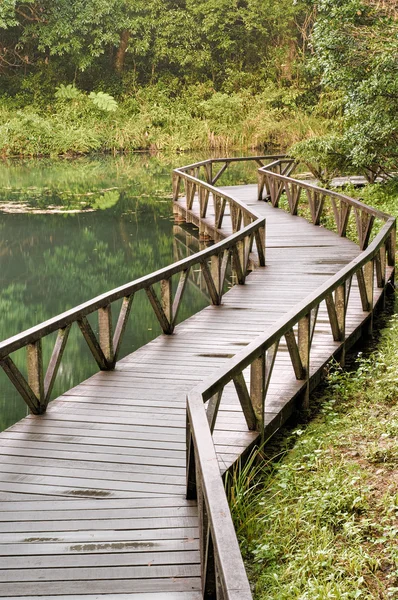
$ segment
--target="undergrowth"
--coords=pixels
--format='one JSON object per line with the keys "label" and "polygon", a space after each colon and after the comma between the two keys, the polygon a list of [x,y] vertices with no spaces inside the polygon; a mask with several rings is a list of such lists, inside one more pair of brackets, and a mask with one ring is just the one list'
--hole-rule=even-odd
{"label": "undergrowth", "polygon": [[15,99],[6,96],[0,97],[0,157],[19,156],[53,156],[69,154],[86,154],[94,152],[127,152],[137,150],[166,151],[213,150],[221,152],[244,149],[256,149],[275,144],[285,149],[294,143],[308,136],[325,132],[329,126],[328,121],[297,106],[294,95],[288,90],[281,90],[270,84],[265,91],[255,94],[246,91],[223,93],[198,86],[187,87],[178,97],[157,86],[148,86],[137,91],[134,96],[125,95],[111,105],[112,97],[101,92],[88,94],[82,93],[71,85],[58,88],[49,104],[18,105]]}
{"label": "undergrowth", "polygon": [[345,371],[336,364],[331,366],[325,384],[314,400],[314,418],[283,432],[262,450],[258,450],[251,456],[248,465],[238,467],[229,482],[232,513],[256,600],[390,599],[398,596],[398,316],[394,315],[382,333],[378,347],[368,356],[358,355],[354,369]]}

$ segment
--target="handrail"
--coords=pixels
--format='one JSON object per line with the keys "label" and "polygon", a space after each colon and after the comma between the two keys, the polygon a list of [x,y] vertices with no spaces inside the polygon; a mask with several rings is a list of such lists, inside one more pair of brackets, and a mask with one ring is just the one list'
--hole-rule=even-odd
{"label": "handrail", "polygon": [[345,237],[351,213],[353,209],[360,250],[365,250],[369,242],[375,218],[385,222],[391,216],[358,200],[332,190],[322,188],[313,184],[287,176],[280,168],[281,161],[275,161],[270,164],[258,169],[258,200],[270,200],[273,206],[278,208],[282,193],[286,195],[289,210],[292,215],[297,215],[304,191],[311,215],[311,220],[314,225],[319,225],[325,212],[325,202],[329,199],[331,206],[331,212],[334,218],[336,229],[339,236]]}
{"label": "handrail", "polygon": [[[233,382],[249,429],[257,429],[262,437],[264,433],[265,404],[269,385],[279,346],[285,341],[296,379],[304,384],[303,405],[307,405],[309,397],[311,348],[320,303],[325,300],[333,339],[343,344],[346,336],[345,325],[349,297],[353,276],[357,277],[363,311],[371,316],[374,305],[374,273],[376,269],[377,286],[382,289],[394,274],[396,226],[394,218],[347,196],[289,177],[296,164],[291,158],[279,158],[258,170],[258,200],[269,199],[274,207],[278,207],[282,194],[286,195],[291,214],[297,215],[302,191],[306,193],[313,223],[319,226],[327,197],[331,200],[337,231],[340,236],[345,236],[351,209],[354,209],[359,245],[363,252],[285,315],[265,334],[259,336],[243,350],[232,358],[213,375],[204,380],[187,394],[187,498],[197,498],[200,518],[200,538],[203,594],[227,600],[252,598],[226,498],[212,437],[224,388],[229,383]],[[214,186],[208,162],[174,170],[174,199],[178,201],[178,192],[181,178],[185,178],[187,210],[192,208],[193,201],[189,196],[190,186],[195,185],[200,199],[203,189],[211,191],[215,202],[215,226],[217,230],[217,197],[222,191]],[[369,244],[373,223],[376,218],[385,223],[373,241]],[[192,176],[192,169],[197,171],[204,166],[206,182]],[[250,366],[250,389],[246,383],[243,371]],[[201,216],[206,217],[207,210],[200,205]]]}
{"label": "handrail", "polygon": [[370,214],[381,219],[388,219],[390,215],[372,207],[364,204],[363,202],[359,200],[329,189],[325,189],[301,179],[300,180],[289,177],[279,173],[270,172],[270,168],[274,165],[279,163],[281,161],[276,161],[276,162],[265,167],[258,169],[259,176],[265,175],[265,180],[269,175],[282,182],[287,182],[291,184],[297,185],[302,189],[312,191],[339,199],[343,199],[348,204],[354,207],[366,210]]}
{"label": "handrail", "polygon": [[[226,600],[251,600],[252,596],[227,500],[209,425],[204,407],[202,395],[193,391],[187,397],[187,434],[188,448],[187,452],[188,466],[187,499],[197,499],[198,504],[202,587],[203,598],[209,597]],[[194,482],[192,476],[192,469],[195,470]]]}
{"label": "handrail", "polygon": [[[259,218],[258,214],[243,202],[217,187],[214,186],[230,164],[244,161],[257,163],[257,165],[264,166],[264,161],[277,159],[284,161],[284,156],[280,155],[262,156],[210,159],[175,169],[173,173],[173,201],[177,202],[181,194],[181,186],[185,186],[185,211],[191,211],[196,194],[198,195],[199,205],[199,216],[201,220],[207,219],[210,194],[212,194],[214,205],[214,210],[212,226],[222,237],[223,233],[221,230],[227,205],[229,206],[233,233],[239,230],[242,224],[246,225],[255,218]],[[265,265],[265,255],[260,251],[258,258],[260,266]],[[213,172],[213,164],[219,164],[224,163],[215,175]],[[199,179],[202,170],[205,179]],[[257,246],[261,249],[261,244],[257,244]],[[262,236],[266,232],[261,232]]]}
{"label": "handrail", "polygon": [[[391,228],[395,226],[395,218],[391,217],[386,223],[375,239],[364,252],[349,263],[296,306],[288,312],[271,327],[266,336],[260,335],[243,350],[229,360],[226,366],[221,367],[215,374],[207,378],[197,386],[192,393],[200,394],[205,402],[215,395],[223,387],[233,380],[233,377],[251,365],[260,352],[265,352],[284,336],[291,331],[298,322],[341,286],[355,275],[365,266],[377,256],[381,245],[385,243],[391,234]],[[370,312],[372,308],[368,305],[368,309],[363,312]]]}
{"label": "handrail", "polygon": [[[243,229],[228,238],[190,256],[161,269],[98,296],[91,300],[81,304],[19,334],[0,342],[0,361],[9,354],[25,346],[29,343],[34,343],[43,337],[76,321],[122,298],[127,297],[162,280],[168,280],[174,275],[186,270],[203,261],[219,254],[220,250],[229,250],[238,242],[243,240],[258,229],[258,223],[255,221]],[[260,218],[262,225],[265,220]]]}
{"label": "handrail", "polygon": [[[116,365],[135,293],[144,289],[162,330],[166,334],[173,333],[189,275],[193,266],[199,264],[205,280],[211,303],[216,306],[221,303],[227,271],[231,265],[237,283],[242,284],[251,268],[251,252],[256,248],[260,264],[265,265],[265,219],[228,194],[223,192],[221,201],[225,207],[227,202],[231,208],[232,235],[208,248],[157,271],[102,294],[63,313],[10,338],[0,342],[0,365],[33,414],[43,414],[50,399],[72,325],[77,324],[100,370],[112,370]],[[56,331],[57,336],[47,370],[43,365],[42,339]],[[27,380],[9,355],[26,347],[27,361]],[[123,300],[115,327],[112,321],[112,303]],[[88,315],[98,312],[98,337],[88,321]],[[178,286],[174,295],[172,277],[179,274]],[[160,294],[153,287],[160,283]],[[190,180],[190,176],[183,176]]]}

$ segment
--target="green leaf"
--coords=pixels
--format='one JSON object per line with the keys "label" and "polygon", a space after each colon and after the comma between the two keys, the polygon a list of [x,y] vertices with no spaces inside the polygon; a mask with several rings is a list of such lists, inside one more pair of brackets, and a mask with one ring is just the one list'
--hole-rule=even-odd
{"label": "green leaf", "polygon": [[115,99],[110,95],[106,93],[102,92],[90,92],[89,97],[97,108],[101,110],[109,112],[113,112],[117,110],[118,105]]}
{"label": "green leaf", "polygon": [[70,84],[66,85],[62,84],[56,88],[55,97],[59,100],[70,100],[79,98],[83,95],[81,91],[77,89],[74,85]]}

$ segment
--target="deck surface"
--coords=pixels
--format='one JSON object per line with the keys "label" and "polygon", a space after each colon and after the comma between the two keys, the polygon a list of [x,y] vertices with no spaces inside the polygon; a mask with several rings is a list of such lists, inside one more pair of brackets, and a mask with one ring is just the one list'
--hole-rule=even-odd
{"label": "deck surface", "polygon": [[[86,599],[196,600],[200,598],[200,568],[196,503],[185,500],[185,413],[186,393],[279,319],[359,253],[357,246],[329,231],[255,200],[256,192],[253,186],[234,188],[233,192],[267,218],[267,266],[251,273],[243,286],[234,286],[224,297],[222,306],[207,308],[178,326],[173,336],[161,336],[119,362],[114,372],[100,372],[52,402],[44,416],[28,416],[0,435],[0,598]],[[214,437],[221,470],[227,469],[255,438],[256,434],[248,431],[234,392],[228,385],[224,394]],[[270,433],[283,421],[292,398],[303,384],[295,380],[287,352],[278,355],[267,400],[266,417]],[[315,331],[312,370],[313,376],[338,348],[339,344],[330,341],[330,329],[322,306]],[[364,317],[355,285],[351,294],[347,319],[348,333],[355,331]]]}

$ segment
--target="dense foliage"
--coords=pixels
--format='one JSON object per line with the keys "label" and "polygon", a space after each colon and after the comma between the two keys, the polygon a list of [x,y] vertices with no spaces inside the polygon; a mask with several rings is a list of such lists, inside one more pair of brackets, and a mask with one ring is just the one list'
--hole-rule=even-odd
{"label": "dense foliage", "polygon": [[318,414],[310,423],[300,422],[292,429],[283,431],[273,447],[268,447],[248,479],[246,469],[237,469],[232,483],[231,496],[232,511],[253,586],[255,600],[315,600],[396,599],[398,591],[398,549],[397,532],[398,484],[396,473],[398,454],[397,354],[398,346],[398,321],[395,315],[384,331],[378,349],[368,357],[358,355],[355,371],[344,371],[336,364],[330,369],[327,383],[318,399]]}
{"label": "dense foliage", "polygon": [[326,178],[337,169],[352,167],[367,174],[371,179],[381,171],[390,172],[398,169],[398,10],[395,1],[374,2],[370,0],[319,0],[317,16],[312,35],[314,53],[313,68],[319,74],[323,92],[328,100],[326,104],[335,121],[332,135],[298,144],[292,151],[312,165],[320,161],[322,165],[328,167]]}
{"label": "dense foliage", "polygon": [[[258,74],[266,69],[285,73],[295,54],[293,46],[298,40],[298,30],[291,24],[304,13],[302,4],[289,1],[229,0],[92,0],[88,2],[81,0],[30,0],[21,2],[17,0],[3,0],[0,7],[0,26],[6,30],[6,36],[0,50],[0,64],[5,73],[12,67],[27,66],[30,74],[39,72],[44,77],[50,77],[56,69],[59,76],[67,78],[76,76],[81,85],[112,84],[112,78],[116,88],[126,90],[138,83],[142,85],[165,77],[178,88],[184,82],[211,81],[218,86],[228,81],[228,85],[237,89],[252,82],[251,74]],[[120,88],[115,73],[124,78]]]}
{"label": "dense foliage", "polygon": [[238,148],[261,148],[272,143],[286,148],[298,142],[292,149],[325,182],[336,172],[349,169],[363,172],[371,179],[381,171],[390,172],[398,169],[398,20],[395,0],[264,0],[133,0],[3,0],[0,5],[0,152],[4,155],[51,155],[108,150],[163,149],[179,150],[213,148],[223,152]]}

